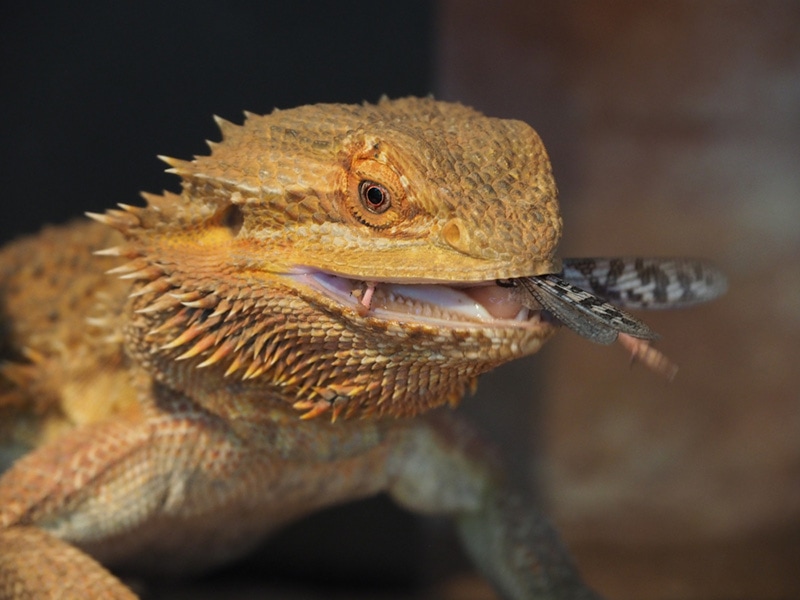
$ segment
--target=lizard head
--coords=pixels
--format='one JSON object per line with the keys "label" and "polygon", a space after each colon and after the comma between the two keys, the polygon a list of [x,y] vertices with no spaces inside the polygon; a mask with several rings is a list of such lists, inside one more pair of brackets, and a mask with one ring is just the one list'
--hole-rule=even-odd
{"label": "lizard head", "polygon": [[559,271],[555,253],[561,230],[556,190],[547,154],[537,133],[523,122],[490,118],[461,105],[408,97],[375,105],[317,105],[247,117],[241,126],[218,119],[224,140],[211,144],[211,154],[188,161],[164,159],[182,179],[182,194],[145,195],[147,207],[124,207],[96,217],[122,231],[128,242],[111,252],[131,259],[116,272],[137,281],[131,305],[137,316],[128,330],[129,350],[165,381],[197,381],[197,377],[175,376],[174,369],[203,367],[225,385],[241,386],[240,394],[274,392],[311,416],[331,408],[334,415],[410,415],[445,402],[455,403],[478,374],[508,360],[535,352],[555,329],[519,303],[494,281]]}

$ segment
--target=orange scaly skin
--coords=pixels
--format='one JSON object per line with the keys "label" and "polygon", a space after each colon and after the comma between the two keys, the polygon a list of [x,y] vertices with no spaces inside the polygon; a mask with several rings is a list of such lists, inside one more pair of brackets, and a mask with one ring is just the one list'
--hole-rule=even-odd
{"label": "orange scaly skin", "polygon": [[[134,595],[101,565],[190,572],[233,559],[276,527],[322,507],[384,491],[413,511],[451,515],[474,562],[506,598],[596,598],[583,584],[547,521],[508,486],[491,452],[452,411],[430,409],[457,402],[479,374],[509,360],[536,352],[556,328],[513,303],[493,281],[558,271],[554,252],[562,229],[549,162],[538,135],[524,123],[488,118],[460,105],[410,98],[364,106],[318,105],[248,117],[241,127],[219,120],[223,135],[209,155],[189,162],[165,159],[182,179],[181,194],[146,195],[146,207],[121,206],[89,222],[54,228],[7,246],[0,255],[4,366],[0,372],[0,489],[0,598],[92,597],[130,598]],[[476,300],[496,292],[509,314],[487,313]]]}

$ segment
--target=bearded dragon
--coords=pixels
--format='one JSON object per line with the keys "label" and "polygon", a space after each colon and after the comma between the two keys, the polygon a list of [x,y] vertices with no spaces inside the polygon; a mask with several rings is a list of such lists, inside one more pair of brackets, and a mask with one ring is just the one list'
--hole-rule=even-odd
{"label": "bearded dragon", "polygon": [[[555,254],[562,228],[551,165],[539,136],[523,122],[490,118],[462,105],[408,98],[369,105],[313,105],[260,116],[247,113],[243,126],[218,119],[223,140],[192,161],[163,158],[182,181],[181,193],[144,194],[145,206],[121,205],[86,222],[54,227],[8,245],[0,255],[4,358],[0,379],[0,466],[7,469],[0,481],[0,598],[134,598],[134,594],[107,569],[121,565],[146,571],[192,572],[233,560],[274,529],[323,507],[384,492],[412,511],[452,516],[468,554],[505,598],[598,598],[583,582],[547,520],[508,484],[491,448],[454,413],[437,407],[456,404],[480,374],[514,358],[535,353],[562,323],[598,341],[611,341],[579,323],[593,321],[633,339],[604,300],[586,304],[569,282],[584,279],[584,291],[618,292],[627,286],[595,275],[614,271],[603,263],[560,263]],[[711,298],[707,267],[691,280],[707,280],[699,299]]]}

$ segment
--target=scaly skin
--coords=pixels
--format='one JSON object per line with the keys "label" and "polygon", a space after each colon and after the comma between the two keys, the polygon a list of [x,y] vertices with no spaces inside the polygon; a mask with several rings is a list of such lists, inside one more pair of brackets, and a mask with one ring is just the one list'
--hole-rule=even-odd
{"label": "scaly skin", "polygon": [[[329,505],[385,491],[412,510],[453,516],[468,552],[500,592],[508,598],[592,598],[545,519],[508,487],[493,453],[453,412],[430,409],[456,403],[481,373],[511,359],[536,352],[556,329],[492,282],[559,271],[554,254],[561,227],[550,164],[538,135],[524,123],[488,118],[460,105],[412,98],[360,106],[318,105],[248,117],[242,127],[220,121],[223,137],[208,156],[189,162],[165,159],[182,179],[182,194],[145,195],[146,207],[125,206],[94,217],[99,223],[71,224],[12,244],[0,254],[5,365],[0,373],[0,457],[9,467],[0,480],[0,598],[84,597],[129,598],[134,595],[101,565],[188,572],[239,556],[275,527]],[[469,308],[461,312],[447,305],[455,300]]]}

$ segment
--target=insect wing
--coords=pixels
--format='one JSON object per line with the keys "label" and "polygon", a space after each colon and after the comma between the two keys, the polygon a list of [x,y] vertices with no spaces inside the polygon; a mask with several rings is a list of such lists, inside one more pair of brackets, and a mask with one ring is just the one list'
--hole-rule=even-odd
{"label": "insect wing", "polygon": [[616,340],[618,333],[625,333],[641,339],[654,339],[658,337],[649,327],[642,322],[591,293],[572,284],[554,275],[545,275],[516,280],[547,310],[566,326],[585,338],[600,344],[610,344]]}
{"label": "insect wing", "polygon": [[562,275],[566,281],[578,287],[592,292],[619,306],[644,309],[662,309],[679,308],[712,300],[722,295],[727,289],[726,277],[715,267],[706,262],[691,259],[655,258],[620,258],[580,258],[564,259]]}
{"label": "insect wing", "polygon": [[554,316],[565,326],[591,341],[602,344],[611,344],[617,339],[618,331],[594,315],[587,316],[586,311],[571,301],[567,300],[541,281],[543,277],[532,277],[519,280],[521,284],[540,305]]}

